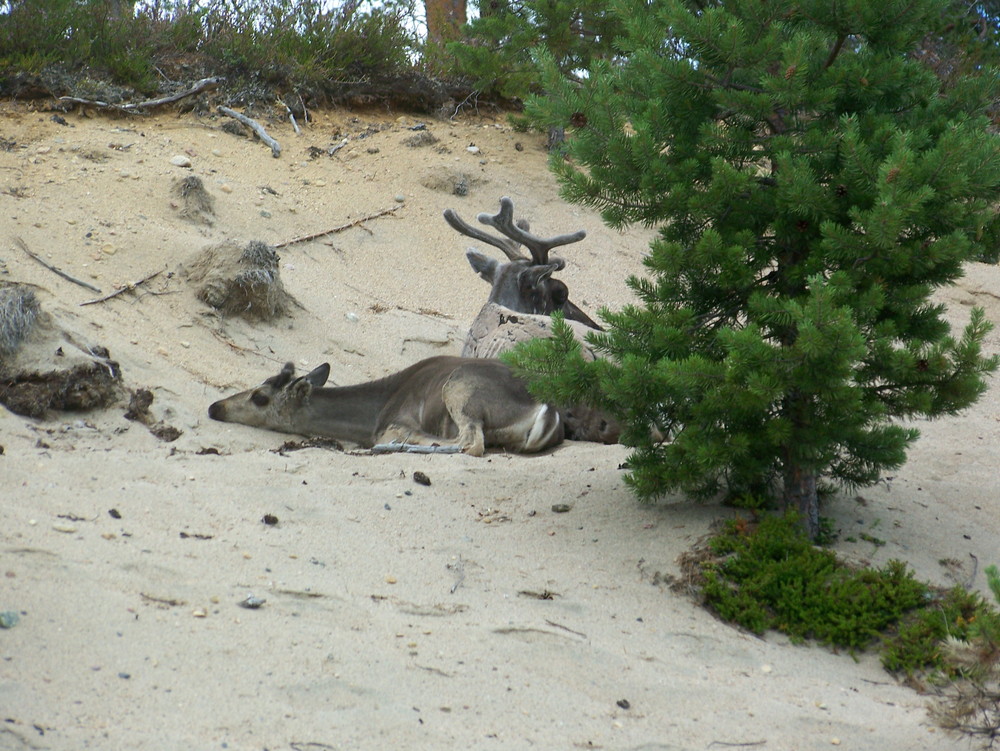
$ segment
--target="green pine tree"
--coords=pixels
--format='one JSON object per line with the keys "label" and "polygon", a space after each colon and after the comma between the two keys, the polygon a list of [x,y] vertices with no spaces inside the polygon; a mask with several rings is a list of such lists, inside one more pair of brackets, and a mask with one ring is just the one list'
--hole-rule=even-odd
{"label": "green pine tree", "polygon": [[571,76],[590,66],[594,59],[614,59],[616,40],[622,29],[621,19],[609,10],[605,0],[524,0],[520,3],[509,0],[479,0],[480,16],[469,23],[465,30],[466,41],[449,43],[448,48],[458,72],[471,78],[476,88],[490,94],[498,94],[506,98],[522,98],[533,92],[538,93],[538,68],[530,53],[537,47],[543,47],[564,76]]}
{"label": "green pine tree", "polygon": [[[900,465],[919,431],[897,419],[955,414],[978,399],[998,358],[984,356],[980,345],[991,326],[977,308],[960,336],[953,335],[932,292],[961,278],[964,262],[998,243],[997,201],[1000,197],[1000,139],[989,132],[985,106],[999,93],[996,71],[942,84],[912,53],[923,36],[938,25],[946,0],[655,0],[624,0],[614,6],[626,30],[624,59],[615,65],[597,60],[583,84],[566,80],[548,60],[545,97],[529,102],[529,113],[540,125],[575,125],[565,152],[552,160],[567,200],[597,207],[611,226],[640,223],[660,229],[647,258],[648,277],[629,280],[641,304],[601,313],[609,330],[592,338],[609,360],[585,364],[566,330],[553,340],[533,342],[511,358],[544,398],[587,400],[611,410],[626,422],[631,487],[643,499],[679,490],[694,495],[767,495],[800,512],[811,535],[818,531],[817,485],[825,478],[851,486],[866,486]],[[651,424],[666,438],[654,440]]]}

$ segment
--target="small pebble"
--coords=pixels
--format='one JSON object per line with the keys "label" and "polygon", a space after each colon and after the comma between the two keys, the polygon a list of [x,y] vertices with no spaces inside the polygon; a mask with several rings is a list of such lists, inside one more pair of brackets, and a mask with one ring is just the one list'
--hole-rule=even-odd
{"label": "small pebble", "polygon": [[52,147],[48,146],[40,146],[36,149],[36,153],[41,154],[46,154],[50,152]]}
{"label": "small pebble", "polygon": [[169,160],[171,164],[178,167],[189,168],[193,165],[190,158],[183,155],[176,155]]}
{"label": "small pebble", "polygon": [[349,322],[356,323],[360,320],[359,316],[353,312],[349,312],[345,314],[345,317]]}
{"label": "small pebble", "polygon": [[395,197],[395,201],[398,203],[402,203],[405,202],[405,196],[402,194],[397,194]]}
{"label": "small pebble", "polygon": [[198,618],[204,618],[208,615],[204,609],[197,609],[192,612],[192,616]]}
{"label": "small pebble", "polygon": [[393,584],[397,583],[397,579],[393,576],[386,576],[384,581],[388,584]]}
{"label": "small pebble", "polygon": [[233,192],[232,191],[233,189],[228,183],[224,183],[220,186],[219,190],[223,192],[228,194]]}
{"label": "small pebble", "polygon": [[54,524],[52,528],[58,532],[69,534],[77,531],[75,526],[68,524]]}
{"label": "small pebble", "polygon": [[239,602],[239,606],[248,609],[259,609],[266,601],[265,599],[256,596],[252,594],[248,594],[246,598]]}
{"label": "small pebble", "polygon": [[466,151],[472,154],[476,154],[480,153],[480,148],[477,146],[472,146],[467,147]]}
{"label": "small pebble", "polygon": [[556,513],[565,513],[571,511],[571,506],[568,504],[554,504],[551,508],[552,511]]}
{"label": "small pebble", "polygon": [[413,480],[417,483],[426,486],[430,486],[431,482],[430,478],[424,473],[420,471],[416,471],[413,475]]}
{"label": "small pebble", "polygon": [[15,627],[19,621],[19,614],[14,611],[2,611],[0,614],[0,628],[9,629]]}

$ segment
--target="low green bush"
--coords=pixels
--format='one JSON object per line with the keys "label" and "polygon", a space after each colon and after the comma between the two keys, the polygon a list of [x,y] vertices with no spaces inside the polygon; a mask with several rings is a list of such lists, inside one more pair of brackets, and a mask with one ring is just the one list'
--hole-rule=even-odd
{"label": "low green bush", "polygon": [[928,587],[918,581],[903,563],[893,560],[882,569],[854,569],[840,562],[831,551],[819,548],[810,543],[794,517],[765,516],[754,528],[743,522],[730,522],[721,534],[712,539],[709,547],[717,558],[704,566],[703,594],[707,605],[721,617],[759,634],[770,629],[781,631],[797,640],[812,639],[838,647],[861,650],[875,641],[885,629],[899,621],[903,615],[924,603],[928,594]]}

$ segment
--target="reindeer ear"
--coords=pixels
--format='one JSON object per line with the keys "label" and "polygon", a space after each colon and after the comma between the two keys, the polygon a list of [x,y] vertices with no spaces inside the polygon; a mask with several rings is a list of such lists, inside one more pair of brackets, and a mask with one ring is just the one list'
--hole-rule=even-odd
{"label": "reindeer ear", "polygon": [[276,389],[281,389],[291,382],[295,371],[293,362],[286,362],[282,368],[278,375],[272,377],[265,380],[264,383],[269,385]]}
{"label": "reindeer ear", "polygon": [[497,260],[471,248],[466,251],[466,256],[473,269],[486,281],[492,285],[495,281],[500,264]]}
{"label": "reindeer ear", "polygon": [[297,379],[290,384],[285,391],[288,400],[293,404],[300,405],[307,402],[313,390],[313,386],[306,375]]}
{"label": "reindeer ear", "polygon": [[557,270],[557,266],[553,264],[544,264],[546,265],[529,266],[523,273],[520,278],[520,286],[523,288],[535,289],[541,287],[551,276],[553,272]]}
{"label": "reindeer ear", "polygon": [[319,366],[303,377],[313,388],[320,388],[327,382],[330,372],[330,366],[327,362]]}

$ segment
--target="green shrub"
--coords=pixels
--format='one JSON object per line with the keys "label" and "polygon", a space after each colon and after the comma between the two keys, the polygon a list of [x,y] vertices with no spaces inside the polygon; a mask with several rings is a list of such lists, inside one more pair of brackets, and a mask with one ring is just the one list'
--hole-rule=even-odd
{"label": "green shrub", "polygon": [[707,605],[723,618],[759,634],[769,629],[778,630],[797,640],[811,638],[834,646],[861,649],[871,644],[886,628],[923,603],[928,591],[900,561],[891,561],[882,569],[854,569],[840,562],[831,551],[818,548],[810,543],[793,516],[764,517],[755,529],[743,522],[730,522],[722,533],[709,543],[716,560],[705,565],[703,594]]}
{"label": "green shrub", "polygon": [[121,13],[128,3],[111,0],[39,0],[9,4],[0,32],[0,68],[37,73],[53,68],[72,73],[90,71],[93,76],[107,76],[111,82],[150,93],[162,80],[163,61],[180,60],[201,66],[188,76],[223,75],[237,88],[240,81],[267,82],[279,89],[290,89],[323,95],[344,82],[391,77],[412,68],[418,45],[406,19],[414,12],[406,2],[383,4],[365,11],[354,10],[347,15],[319,0],[208,0],[187,0],[139,5],[133,13]]}

